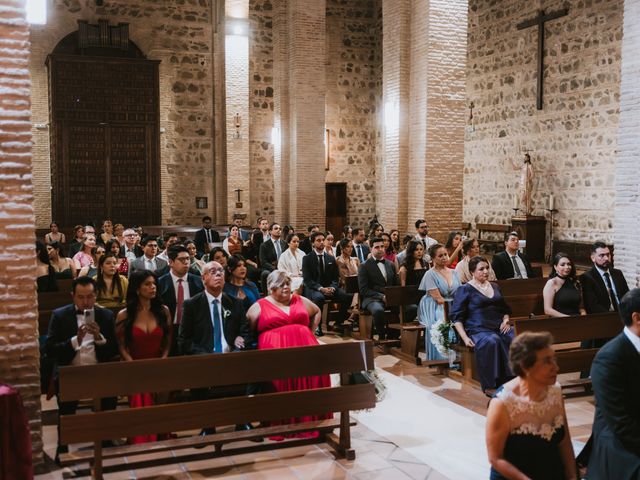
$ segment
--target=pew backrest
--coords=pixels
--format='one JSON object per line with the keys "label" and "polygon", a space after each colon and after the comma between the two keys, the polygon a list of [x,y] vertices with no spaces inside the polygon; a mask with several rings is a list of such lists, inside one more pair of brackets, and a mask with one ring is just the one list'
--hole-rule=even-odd
{"label": "pew backrest", "polygon": [[529,294],[509,296],[504,297],[506,303],[511,309],[511,317],[527,317],[531,315],[544,315],[544,302],[542,292],[535,294]]}
{"label": "pew backrest", "polygon": [[535,294],[541,294],[548,279],[544,278],[531,278],[527,279],[522,279],[500,280],[496,281],[504,297],[508,297],[520,295]]}
{"label": "pew backrest", "polygon": [[542,332],[547,331],[551,332],[554,338],[554,343],[567,343],[599,338],[612,338],[619,334],[623,327],[620,318],[616,312],[608,312],[606,313],[598,313],[586,315],[578,315],[565,317],[523,318],[516,318],[514,322],[516,335],[525,331],[536,332]]}

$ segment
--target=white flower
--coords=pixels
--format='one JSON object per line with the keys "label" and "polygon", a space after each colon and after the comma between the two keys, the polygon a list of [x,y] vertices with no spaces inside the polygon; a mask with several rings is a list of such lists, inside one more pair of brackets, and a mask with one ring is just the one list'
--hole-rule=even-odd
{"label": "white flower", "polygon": [[223,319],[227,319],[231,314],[231,311],[223,308],[222,310],[223,314]]}

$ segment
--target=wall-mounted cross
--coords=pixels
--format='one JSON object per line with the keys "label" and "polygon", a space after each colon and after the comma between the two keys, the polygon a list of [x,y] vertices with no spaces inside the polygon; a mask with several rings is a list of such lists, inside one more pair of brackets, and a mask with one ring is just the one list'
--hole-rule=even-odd
{"label": "wall-mounted cross", "polygon": [[568,15],[569,8],[567,8],[547,14],[545,14],[544,10],[539,10],[537,16],[532,19],[524,21],[517,25],[517,29],[520,30],[528,28],[537,25],[538,27],[538,47],[537,58],[538,62],[537,81],[537,92],[536,105],[538,110],[542,110],[543,100],[543,85],[544,63],[544,36],[545,30],[544,26],[545,22],[549,21]]}

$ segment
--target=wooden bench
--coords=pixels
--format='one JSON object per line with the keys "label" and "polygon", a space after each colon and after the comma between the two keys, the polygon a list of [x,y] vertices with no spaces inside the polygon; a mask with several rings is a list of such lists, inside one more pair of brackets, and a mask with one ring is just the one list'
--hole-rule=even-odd
{"label": "wooden bench", "polygon": [[[103,472],[135,469],[131,456],[214,444],[215,450],[202,455],[207,458],[323,442],[329,443],[339,455],[351,460],[356,457],[350,441],[350,411],[373,408],[375,404],[375,387],[371,384],[348,385],[349,374],[373,368],[372,342],[345,342],[337,344],[233,353],[221,355],[205,355],[108,363],[86,366],[71,366],[60,368],[60,396],[63,401],[93,399],[94,412],[60,416],[60,440],[65,444],[94,442],[93,450],[71,452],[60,456],[61,464],[66,465],[91,461],[93,478],[102,479]],[[265,382],[278,378],[290,378],[339,373],[341,381],[339,386],[319,389],[272,393],[108,411],[100,411],[100,398],[131,394],[135,392],[158,392]],[[193,436],[136,445],[102,448],[100,441],[163,432],[175,432],[263,421],[275,421],[296,417],[325,414],[331,412],[340,412],[340,418],[257,428],[247,431],[214,433],[205,437]],[[318,430],[318,438],[296,439],[223,449],[227,444],[251,439]],[[103,468],[102,460],[118,458],[127,456],[128,462]],[[181,462],[180,457],[169,454],[161,462],[168,463]],[[339,427],[339,435],[332,434]]]}
{"label": "wooden bench", "polygon": [[[575,342],[599,338],[613,338],[624,328],[617,312],[607,312],[580,316],[580,315],[565,317],[539,317],[515,319],[515,333],[519,334],[527,331],[532,332],[550,332],[554,338],[554,346],[560,373],[566,373],[584,371],[590,371],[591,364],[599,348],[582,349],[575,346]],[[574,387],[578,385],[590,385],[590,380],[584,379],[578,381],[566,382],[562,387]]]}
{"label": "wooden bench", "polygon": [[400,323],[389,324],[389,328],[400,330],[400,348],[392,348],[391,353],[400,358],[418,365],[422,365],[422,361],[419,355],[420,348],[424,341],[423,335],[426,328],[417,321],[408,322],[406,319],[406,312],[405,307],[409,305],[418,305],[425,292],[418,289],[417,285],[401,287],[403,286],[385,287],[384,292],[389,307],[398,307]]}
{"label": "wooden bench", "polygon": [[[504,234],[511,231],[512,229],[511,225],[477,223],[476,228],[478,231],[478,241],[481,249],[483,245],[488,244],[494,246],[495,251],[499,251],[504,245]],[[499,234],[499,239],[486,237],[486,233]]]}
{"label": "wooden bench", "polygon": [[548,279],[544,278],[532,278],[528,279],[497,280],[497,283],[504,297],[509,297],[522,295],[542,293],[544,287]]}

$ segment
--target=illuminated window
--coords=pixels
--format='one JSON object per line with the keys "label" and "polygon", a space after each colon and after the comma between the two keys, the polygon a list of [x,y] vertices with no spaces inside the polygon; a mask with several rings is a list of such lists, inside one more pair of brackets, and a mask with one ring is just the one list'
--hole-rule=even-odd
{"label": "illuminated window", "polygon": [[27,21],[31,24],[46,24],[47,16],[47,11],[46,4],[47,0],[26,0],[26,17]]}

